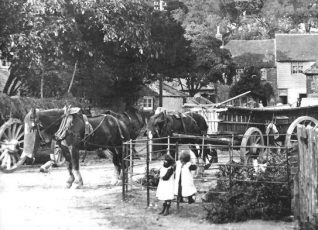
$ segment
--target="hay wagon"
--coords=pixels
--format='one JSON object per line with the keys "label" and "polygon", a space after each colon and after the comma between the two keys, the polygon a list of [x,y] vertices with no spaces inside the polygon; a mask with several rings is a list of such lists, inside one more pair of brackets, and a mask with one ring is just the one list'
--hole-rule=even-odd
{"label": "hay wagon", "polygon": [[[84,106],[75,99],[71,98],[59,100],[55,99],[40,99],[24,97],[10,97],[4,94],[0,94],[0,169],[11,169],[17,167],[17,163],[19,159],[23,149],[24,131],[24,127],[23,122],[25,115],[29,112],[31,108],[47,109],[58,108],[63,108],[66,104],[70,104],[74,106]],[[57,165],[63,164],[64,160],[62,157],[58,157]],[[44,148],[47,150],[52,147],[49,142]],[[39,153],[35,155],[35,159],[41,155]],[[49,152],[54,150],[51,149]]]}
{"label": "hay wagon", "polygon": [[225,143],[231,141],[232,136],[234,139],[234,144],[240,147],[240,151],[241,157],[245,158],[249,156],[257,154],[257,151],[262,150],[262,146],[269,146],[277,144],[284,147],[293,147],[297,139],[296,135],[297,125],[301,124],[307,126],[309,125],[315,127],[318,123],[318,106],[296,107],[275,107],[253,108],[233,106],[230,106],[222,108],[205,108],[198,112],[206,117],[209,126],[208,135],[210,137],[210,141],[217,143],[221,140]]}

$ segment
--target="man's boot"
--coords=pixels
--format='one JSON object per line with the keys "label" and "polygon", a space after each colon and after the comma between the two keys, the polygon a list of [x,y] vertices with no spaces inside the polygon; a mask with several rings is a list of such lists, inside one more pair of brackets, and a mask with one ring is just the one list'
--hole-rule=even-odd
{"label": "man's boot", "polygon": [[169,211],[171,203],[168,203],[166,206],[166,207],[165,211],[163,215],[165,216],[169,215]]}
{"label": "man's boot", "polygon": [[161,212],[160,211],[159,215],[165,214],[164,213],[167,207],[167,203],[165,201],[163,204],[163,208]]}

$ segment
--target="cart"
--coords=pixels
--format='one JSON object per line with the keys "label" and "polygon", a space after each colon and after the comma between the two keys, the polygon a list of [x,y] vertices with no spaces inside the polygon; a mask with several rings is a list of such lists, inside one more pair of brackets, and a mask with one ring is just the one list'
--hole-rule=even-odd
{"label": "cart", "polygon": [[[48,109],[57,108],[57,107],[61,108],[68,104],[84,107],[85,106],[76,99],[72,98],[63,99],[59,100],[55,99],[40,99],[24,97],[10,97],[4,94],[0,94],[0,168],[8,170],[17,167],[18,162],[22,153],[23,148],[24,134],[24,126],[23,122],[25,115],[29,112],[31,108]],[[57,158],[57,165],[62,165],[65,161],[61,156]],[[47,146],[42,146],[41,150],[46,149],[46,153],[54,150],[47,151],[51,146],[49,142]],[[35,155],[35,159],[42,156],[44,156],[39,154],[39,153]]]}
{"label": "cart", "polygon": [[297,107],[275,107],[253,108],[230,106],[222,108],[205,108],[198,112],[206,117],[209,128],[209,135],[212,139],[226,141],[230,142],[232,137],[234,138],[234,142],[240,146],[240,153],[242,160],[247,161],[247,156],[251,156],[259,154],[259,151],[265,151],[261,147],[268,146],[279,145],[282,147],[293,148],[298,140],[296,135],[297,129],[297,125],[302,125],[314,127],[318,125],[318,104],[317,106]]}

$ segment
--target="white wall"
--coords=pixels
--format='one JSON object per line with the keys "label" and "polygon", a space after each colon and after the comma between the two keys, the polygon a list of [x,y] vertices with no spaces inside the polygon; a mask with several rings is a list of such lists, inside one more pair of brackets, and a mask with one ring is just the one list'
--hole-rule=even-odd
{"label": "white wall", "polygon": [[164,108],[169,111],[173,111],[182,112],[183,98],[177,97],[163,97],[163,108]]}
{"label": "white wall", "polygon": [[[297,98],[299,97],[299,94],[306,94],[306,77],[305,75],[300,73],[298,74],[291,74],[291,63],[289,62],[277,62],[277,83],[278,89],[288,89],[288,103],[293,104],[297,102]],[[303,63],[303,69],[304,71],[310,67],[315,62],[307,62]]]}

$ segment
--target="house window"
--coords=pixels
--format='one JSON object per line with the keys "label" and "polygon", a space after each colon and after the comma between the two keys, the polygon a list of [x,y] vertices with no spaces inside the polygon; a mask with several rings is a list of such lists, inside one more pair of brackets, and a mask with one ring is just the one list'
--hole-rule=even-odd
{"label": "house window", "polygon": [[151,97],[144,97],[143,102],[143,106],[144,110],[153,110],[153,98]]}
{"label": "house window", "polygon": [[311,90],[315,90],[316,88],[316,84],[313,80],[313,82],[311,82]]}
{"label": "house window", "polygon": [[292,74],[303,73],[303,63],[297,62],[292,62],[291,65],[291,72]]}

